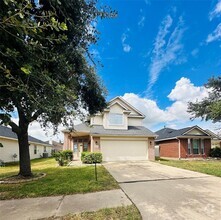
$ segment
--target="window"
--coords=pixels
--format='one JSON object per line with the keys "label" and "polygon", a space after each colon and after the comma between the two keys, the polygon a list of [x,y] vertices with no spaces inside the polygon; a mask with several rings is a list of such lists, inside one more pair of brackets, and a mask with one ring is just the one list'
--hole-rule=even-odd
{"label": "window", "polygon": [[204,154],[205,152],[204,144],[204,140],[202,138],[201,141],[201,154]]}
{"label": "window", "polygon": [[78,145],[75,141],[73,148],[74,153],[78,152]]}
{"label": "window", "polygon": [[46,152],[46,146],[44,146],[44,152]]}
{"label": "window", "polygon": [[192,154],[191,147],[191,139],[188,139],[188,154]]}
{"label": "window", "polygon": [[35,144],[34,149],[34,154],[37,154],[37,146]]}
{"label": "window", "polygon": [[88,144],[89,143],[85,142],[83,144],[83,151],[88,151]]}
{"label": "window", "polygon": [[111,113],[109,115],[109,124],[112,125],[123,125],[123,114]]}
{"label": "window", "polygon": [[199,153],[200,139],[194,139],[192,140],[193,148],[193,154],[199,154]]}

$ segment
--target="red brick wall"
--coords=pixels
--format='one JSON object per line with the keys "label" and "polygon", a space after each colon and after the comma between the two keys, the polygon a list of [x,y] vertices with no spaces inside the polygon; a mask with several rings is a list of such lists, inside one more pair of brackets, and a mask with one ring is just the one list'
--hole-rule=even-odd
{"label": "red brick wall", "polygon": [[205,139],[204,142],[205,154],[208,158],[210,152],[211,146],[211,139]]}
{"label": "red brick wall", "polygon": [[174,139],[175,140],[170,140],[164,141],[160,143],[159,144],[159,149],[160,157],[172,157],[177,158],[179,157],[178,144],[178,140]]}
{"label": "red brick wall", "polygon": [[[179,158],[179,141],[175,139],[174,140],[170,140],[164,141],[160,143],[159,144],[160,150],[159,148],[160,153],[160,157],[170,157]],[[195,155],[188,155],[188,139],[180,139],[180,156],[181,158],[196,157],[208,157],[211,147],[211,141],[210,139],[206,139],[204,140],[204,144],[205,154],[203,155],[199,154]]]}
{"label": "red brick wall", "polygon": [[211,147],[211,140],[209,139],[204,139],[204,147],[205,153],[204,155],[198,154],[194,154],[188,155],[188,139],[180,139],[181,151],[181,158],[192,157],[196,158],[201,157],[208,157],[209,155],[209,154]]}
{"label": "red brick wall", "polygon": [[188,153],[188,139],[180,139],[180,157],[182,158],[186,158]]}

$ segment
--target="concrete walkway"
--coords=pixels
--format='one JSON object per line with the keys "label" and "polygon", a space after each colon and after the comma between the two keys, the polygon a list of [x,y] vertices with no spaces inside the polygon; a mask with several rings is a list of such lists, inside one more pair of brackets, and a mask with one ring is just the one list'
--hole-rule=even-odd
{"label": "concrete walkway", "polygon": [[141,161],[139,162],[105,163],[104,165],[113,176],[117,180],[121,187],[128,196],[135,204],[140,211],[144,220],[160,220],[158,219],[174,220],[221,220],[221,178],[187,170],[171,167],[148,161]]}
{"label": "concrete walkway", "polygon": [[18,220],[29,220],[45,218],[53,216],[62,216],[66,215],[70,213],[78,213],[88,211],[96,211],[100,209],[131,205],[131,201],[125,195],[122,190],[118,189],[116,190],[104,191],[92,193],[71,195],[64,196],[46,197],[33,198],[10,200],[6,200],[0,201],[0,219],[9,220],[15,219]]}

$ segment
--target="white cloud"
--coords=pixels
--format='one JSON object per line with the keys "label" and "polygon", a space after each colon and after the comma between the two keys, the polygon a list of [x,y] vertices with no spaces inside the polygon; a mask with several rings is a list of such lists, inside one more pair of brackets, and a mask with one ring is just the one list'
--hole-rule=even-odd
{"label": "white cloud", "polygon": [[196,86],[188,79],[183,77],[177,81],[175,87],[173,88],[168,96],[169,100],[172,101],[172,104],[163,109],[159,107],[156,101],[138,95],[133,93],[127,93],[122,96],[126,100],[147,116],[144,120],[144,125],[149,128],[155,130],[162,128],[163,125],[173,128],[180,128],[188,126],[192,126],[196,124],[200,126],[214,130],[214,124],[210,122],[203,122],[197,118],[193,122],[189,120],[191,116],[187,111],[188,102],[190,101],[194,102],[197,100],[199,101],[208,96],[208,92],[206,88],[202,86]]}
{"label": "white cloud", "polygon": [[[221,23],[219,23],[214,31],[207,36],[206,42],[209,43],[210,43],[214,41],[221,40]],[[210,22],[213,18],[221,16],[221,0],[218,0],[217,4],[216,5],[213,10],[209,14],[209,16]]]}
{"label": "white cloud", "polygon": [[[29,135],[34,137],[40,140],[45,141],[53,140],[58,141],[62,141],[64,140],[64,136],[62,132],[66,127],[62,125],[59,125],[58,127],[58,131],[55,135],[52,128],[48,128],[46,129],[42,128],[39,122],[35,121],[29,125],[28,133]],[[76,119],[75,121],[74,119],[74,125],[76,125],[80,123],[82,123],[80,119]],[[14,118],[12,119],[17,125],[18,123],[18,118]]]}
{"label": "white cloud", "polygon": [[208,96],[208,90],[203,86],[198,87],[191,83],[190,79],[183,77],[181,79],[176,82],[176,85],[174,89],[172,89],[172,90],[168,96],[168,98],[172,101],[180,101],[187,102],[191,101],[194,102],[198,100],[199,101]]}
{"label": "white cloud", "polygon": [[155,40],[152,58],[150,67],[149,68],[150,74],[149,72],[150,79],[149,79],[147,91],[149,92],[154,84],[157,80],[161,71],[162,71],[168,66],[171,64],[178,64],[186,60],[180,57],[180,55],[182,51],[183,46],[181,43],[182,38],[184,30],[184,23],[182,17],[179,17],[179,19],[175,27],[171,30],[172,26],[174,22],[171,16],[167,15],[162,22],[159,28],[159,30],[157,36]]}
{"label": "white cloud", "polygon": [[199,50],[200,49],[196,48],[191,51],[191,55],[194,57],[198,57],[197,56],[199,52]]}
{"label": "white cloud", "polygon": [[124,52],[130,52],[131,48],[131,46],[127,44],[124,44],[123,47]]}
{"label": "white cloud", "polygon": [[141,16],[139,22],[138,20],[138,25],[139,27],[143,27],[145,22],[145,18],[146,20],[145,16]]}
{"label": "white cloud", "polygon": [[217,4],[216,5],[213,10],[214,11],[211,11],[209,15],[209,19],[211,20],[215,17],[219,17],[221,14],[221,0],[218,0]]}
{"label": "white cloud", "polygon": [[151,1],[149,0],[144,0],[146,4],[146,5],[150,5],[151,3]]}
{"label": "white cloud", "polygon": [[221,23],[219,23],[215,30],[210,34],[208,36],[206,42],[209,43],[217,40],[221,40]]}
{"label": "white cloud", "polygon": [[128,37],[127,31],[128,33],[130,31],[129,27],[126,32],[127,33],[123,33],[121,39],[123,50],[125,52],[130,52],[132,48],[131,47],[127,42],[126,44],[126,41]]}

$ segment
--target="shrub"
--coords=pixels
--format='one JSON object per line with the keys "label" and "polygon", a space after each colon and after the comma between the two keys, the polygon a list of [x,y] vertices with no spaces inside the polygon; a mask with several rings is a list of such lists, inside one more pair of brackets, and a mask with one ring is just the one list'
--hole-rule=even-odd
{"label": "shrub", "polygon": [[73,151],[69,150],[63,150],[65,151],[60,151],[53,153],[52,157],[53,156],[55,159],[55,160],[59,162],[57,163],[61,166],[67,165],[69,161],[71,161],[73,158]]}
{"label": "shrub", "polygon": [[90,152],[82,152],[81,157],[82,162],[88,164],[97,163],[101,163],[102,161],[102,153]]}
{"label": "shrub", "polygon": [[221,159],[221,148],[217,147],[210,150],[210,156],[213,157],[220,157]]}
{"label": "shrub", "polygon": [[69,160],[71,160],[69,161],[73,160],[73,151],[71,150],[65,150],[63,151],[62,152],[62,153],[64,157],[64,159]]}

